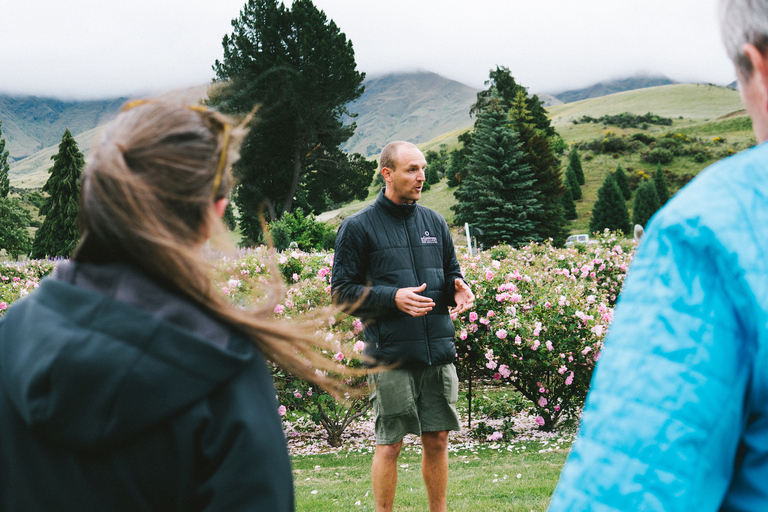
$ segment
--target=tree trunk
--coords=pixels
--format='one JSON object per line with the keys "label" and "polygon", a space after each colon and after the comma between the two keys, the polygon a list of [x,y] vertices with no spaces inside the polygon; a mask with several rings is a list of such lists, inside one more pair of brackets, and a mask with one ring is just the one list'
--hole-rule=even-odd
{"label": "tree trunk", "polygon": [[301,163],[301,154],[297,145],[294,150],[294,161],[293,178],[289,192],[283,205],[282,214],[289,213],[292,209],[293,203],[293,199],[296,193],[302,166]]}

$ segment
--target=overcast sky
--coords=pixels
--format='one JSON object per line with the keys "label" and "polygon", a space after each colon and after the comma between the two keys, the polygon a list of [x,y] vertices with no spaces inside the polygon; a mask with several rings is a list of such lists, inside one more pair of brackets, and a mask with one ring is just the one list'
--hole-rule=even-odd
{"label": "overcast sky", "polygon": [[[641,74],[662,74],[679,82],[697,81],[726,85],[736,78],[721,44],[716,19],[716,0],[315,0],[315,4],[334,20],[353,43],[359,70],[372,76],[395,71],[428,70],[480,89],[495,65],[508,66],[516,80],[534,92],[554,93],[604,80]],[[230,21],[237,17],[246,0],[133,0],[127,3],[104,0],[3,0],[0,9],[0,92],[62,97],[96,98],[150,94],[209,82],[213,78],[212,63],[222,55],[221,37],[231,31]]]}

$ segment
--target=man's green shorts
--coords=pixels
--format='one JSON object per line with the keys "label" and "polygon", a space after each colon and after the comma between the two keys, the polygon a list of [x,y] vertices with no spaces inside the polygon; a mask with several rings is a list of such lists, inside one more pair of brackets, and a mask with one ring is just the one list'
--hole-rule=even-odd
{"label": "man's green shorts", "polygon": [[374,409],[376,443],[384,445],[397,443],[408,433],[420,435],[424,432],[459,430],[460,424],[455,406],[458,394],[458,379],[454,364],[439,365],[397,369],[368,375],[368,383],[371,390],[370,399]]}

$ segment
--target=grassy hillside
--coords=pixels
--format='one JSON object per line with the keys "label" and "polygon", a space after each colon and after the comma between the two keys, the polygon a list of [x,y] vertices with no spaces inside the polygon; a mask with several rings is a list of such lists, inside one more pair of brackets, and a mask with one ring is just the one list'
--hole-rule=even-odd
{"label": "grassy hillside", "polygon": [[[738,93],[732,89],[717,86],[676,84],[625,92],[549,107],[552,123],[570,147],[605,137],[608,131],[619,137],[642,133],[658,138],[670,132],[681,140],[707,148],[711,155],[700,162],[689,156],[678,156],[670,163],[662,166],[668,175],[671,194],[676,192],[685,181],[727,154],[745,149],[755,143],[750,120],[745,114]],[[570,232],[575,233],[588,232],[589,217],[599,189],[607,172],[614,171],[619,164],[629,174],[652,174],[658,165],[642,161],[642,148],[633,152],[600,153],[596,154],[588,150],[580,150],[586,184],[582,187],[583,199],[576,202],[579,218],[570,224]],[[646,129],[636,128],[623,129],[613,126],[589,123],[573,124],[585,115],[597,118],[607,114],[619,114],[625,112],[641,115],[649,112],[673,119],[672,126],[650,126]],[[444,180],[424,193],[420,203],[436,210],[452,222],[453,212],[449,209],[456,201]],[[370,195],[366,201],[352,203],[338,210],[324,213],[320,218],[336,223],[371,202],[374,196]],[[424,151],[437,148],[444,142],[451,149],[457,145],[457,136],[465,130],[460,129],[445,133],[418,146]],[[567,154],[561,158],[563,172],[567,165]],[[632,199],[626,203],[631,214]],[[452,230],[460,238],[458,226]]]}

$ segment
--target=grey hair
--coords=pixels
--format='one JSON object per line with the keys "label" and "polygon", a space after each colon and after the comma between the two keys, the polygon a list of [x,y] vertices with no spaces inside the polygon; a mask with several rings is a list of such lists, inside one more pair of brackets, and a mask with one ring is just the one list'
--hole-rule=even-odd
{"label": "grey hair", "polygon": [[768,0],[719,0],[719,18],[722,38],[728,55],[734,64],[741,80],[751,77],[753,71],[751,61],[743,54],[742,47],[745,43],[753,44],[762,54],[768,49]]}

